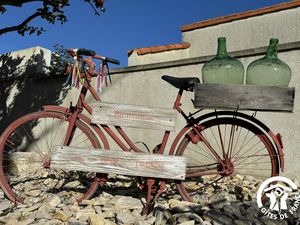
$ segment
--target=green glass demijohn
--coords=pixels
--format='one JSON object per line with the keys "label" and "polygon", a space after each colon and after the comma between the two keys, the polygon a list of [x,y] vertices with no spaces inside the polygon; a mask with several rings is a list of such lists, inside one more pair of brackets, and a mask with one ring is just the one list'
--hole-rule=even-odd
{"label": "green glass demijohn", "polygon": [[277,49],[278,39],[271,37],[269,46],[265,56],[262,58],[256,60],[249,64],[247,68],[246,75],[246,84],[256,85],[273,86],[288,86],[291,78],[291,71],[289,66],[277,57]]}
{"label": "green glass demijohn", "polygon": [[244,84],[244,68],[241,62],[229,56],[227,52],[226,45],[226,37],[218,37],[218,46],[217,55],[212,59],[203,65],[202,70],[202,77],[203,83],[211,83],[232,84]]}

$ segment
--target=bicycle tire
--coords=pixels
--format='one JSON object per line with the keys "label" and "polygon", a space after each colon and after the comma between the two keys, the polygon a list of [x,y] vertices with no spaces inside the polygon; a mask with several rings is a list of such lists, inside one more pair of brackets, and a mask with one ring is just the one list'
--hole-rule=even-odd
{"label": "bicycle tire", "polygon": [[[256,177],[263,179],[272,176],[278,175],[279,171],[279,161],[275,146],[265,130],[261,126],[261,124],[255,123],[233,114],[220,113],[216,114],[212,113],[209,117],[205,115],[202,117],[203,121],[198,119],[194,120],[194,124],[188,126],[191,128],[186,131],[174,155],[185,156],[187,160],[187,165],[186,180],[176,183],[177,188],[179,193],[184,200],[194,202],[199,202],[199,200],[204,198],[200,196],[205,193],[206,189],[210,184],[215,185],[228,181],[233,176],[237,174],[245,176],[246,175]],[[220,158],[225,161],[225,157],[223,153],[223,149],[231,152],[230,162],[223,163],[228,167],[221,164],[211,152],[209,146],[213,148]],[[201,134],[207,142],[199,139],[195,142]],[[198,125],[197,132],[192,129],[193,125]],[[226,130],[230,132],[226,138]],[[199,176],[197,176],[195,167],[197,168]],[[193,144],[193,137],[197,137],[194,140],[195,144]],[[232,132],[238,135],[234,136]],[[224,169],[228,171],[223,173]],[[194,150],[196,146],[198,150]],[[236,163],[240,160],[240,164]],[[252,156],[250,152],[254,153]]]}
{"label": "bicycle tire", "polygon": [[[98,188],[99,182],[94,179],[96,174],[92,173],[69,171],[64,171],[50,168],[49,164],[51,160],[51,147],[54,145],[62,145],[69,121],[69,117],[62,113],[56,112],[39,111],[28,114],[18,119],[8,126],[1,136],[0,143],[0,185],[6,196],[12,201],[18,203],[32,203],[40,201],[45,196],[41,194],[45,192],[59,193],[67,189],[79,201],[89,198],[93,195]],[[84,147],[101,148],[101,144],[92,130],[84,123],[77,119],[75,123],[75,131],[70,146]]]}

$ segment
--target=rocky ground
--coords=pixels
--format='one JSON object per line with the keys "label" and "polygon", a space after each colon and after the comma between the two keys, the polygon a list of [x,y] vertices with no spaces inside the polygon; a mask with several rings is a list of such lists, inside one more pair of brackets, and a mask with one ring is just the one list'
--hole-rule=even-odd
{"label": "rocky ground", "polygon": [[[56,194],[50,193],[43,193],[45,197],[40,201],[25,205],[19,205],[15,206],[1,194],[0,211],[0,224],[17,225],[29,225],[33,224],[48,225],[62,224],[75,225],[98,225],[121,224],[151,225],[170,224],[192,225],[196,224],[209,225],[248,225],[255,224],[270,225],[289,224],[293,225],[300,224],[300,210],[288,219],[284,221],[270,219],[259,212],[256,202],[255,196],[259,183],[255,178],[238,176],[229,180],[221,185],[215,185],[207,189],[204,194],[199,196],[198,204],[181,201],[179,196],[169,184],[168,187],[168,192],[160,197],[152,213],[147,216],[141,216],[144,201],[143,194],[139,193],[136,188],[132,187],[126,183],[126,177],[119,181],[107,184],[96,196],[90,200],[85,200],[79,206],[74,197],[70,197],[68,191],[62,191]],[[39,190],[31,190],[38,194],[42,194]]]}

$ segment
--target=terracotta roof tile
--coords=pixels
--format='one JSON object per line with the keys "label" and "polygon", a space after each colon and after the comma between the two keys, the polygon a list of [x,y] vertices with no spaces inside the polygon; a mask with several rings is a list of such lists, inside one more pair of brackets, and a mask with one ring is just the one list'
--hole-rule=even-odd
{"label": "terracotta roof tile", "polygon": [[157,53],[167,51],[173,50],[186,49],[190,47],[190,43],[184,42],[185,43],[176,44],[172,44],[160,46],[154,46],[150,47],[138,48],[133,50],[129,50],[128,52],[128,56],[130,56],[135,50],[139,56],[140,55],[141,55]]}
{"label": "terracotta roof tile", "polygon": [[262,8],[255,10],[247,11],[242,13],[238,13],[226,16],[219,17],[202,21],[182,26],[181,29],[182,32],[189,31],[196,29],[202,28],[215,25],[233,21],[261,15],[265,14],[279,11],[293,8],[298,7],[300,6],[300,0],[296,0],[288,2],[287,2],[267,7]]}

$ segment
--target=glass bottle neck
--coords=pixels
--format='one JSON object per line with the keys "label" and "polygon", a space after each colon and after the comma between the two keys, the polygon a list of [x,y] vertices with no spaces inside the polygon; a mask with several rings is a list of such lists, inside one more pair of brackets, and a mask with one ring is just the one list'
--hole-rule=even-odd
{"label": "glass bottle neck", "polygon": [[228,57],[228,55],[226,45],[226,39],[224,38],[220,38],[219,37],[218,42],[217,57],[220,58],[224,58]]}
{"label": "glass bottle neck", "polygon": [[266,53],[266,57],[269,58],[277,58],[277,49],[278,39],[272,38],[270,41],[270,43],[268,49]]}

